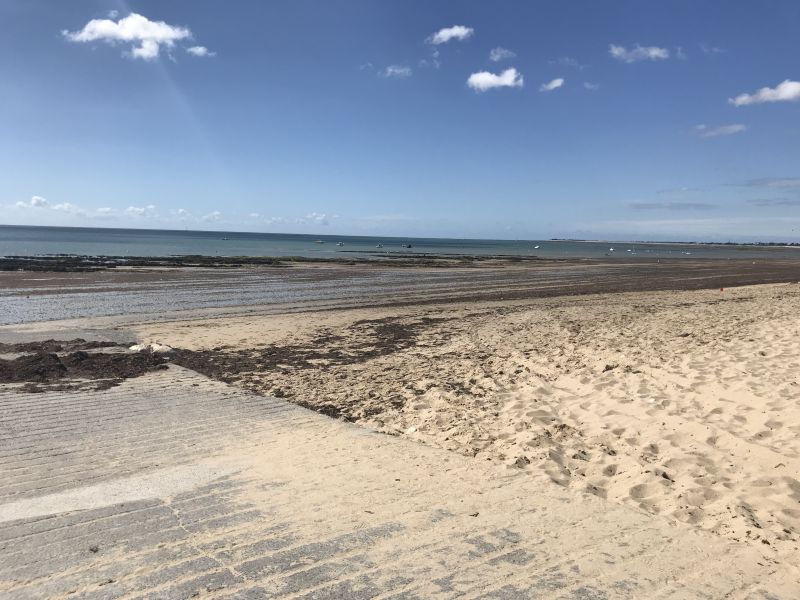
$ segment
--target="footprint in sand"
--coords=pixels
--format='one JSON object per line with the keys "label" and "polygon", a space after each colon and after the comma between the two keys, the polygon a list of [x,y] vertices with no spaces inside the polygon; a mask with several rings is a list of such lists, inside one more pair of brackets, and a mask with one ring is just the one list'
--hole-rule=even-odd
{"label": "footprint in sand", "polygon": [[586,491],[601,498],[606,499],[608,494],[607,490],[600,485],[588,483],[586,489]]}
{"label": "footprint in sand", "polygon": [[618,465],[616,464],[609,464],[602,471],[605,476],[610,477],[611,477],[617,474],[618,470]]}
{"label": "footprint in sand", "polygon": [[659,448],[657,444],[655,443],[651,443],[649,444],[643,448],[643,453],[649,454],[655,456],[659,455]]}
{"label": "footprint in sand", "polygon": [[642,484],[637,484],[629,489],[629,495],[632,499],[641,500],[663,493],[664,485],[659,483],[644,483]]}
{"label": "footprint in sand", "polygon": [[697,487],[689,490],[685,492],[684,497],[686,503],[694,507],[700,507],[717,499],[719,495],[716,491],[709,487]]}
{"label": "footprint in sand", "polygon": [[673,512],[672,516],[677,520],[688,524],[695,525],[699,523],[704,519],[705,515],[704,511],[700,508],[695,507],[691,508],[681,508]]}
{"label": "footprint in sand", "polygon": [[553,482],[560,485],[566,487],[570,485],[571,479],[570,471],[563,467],[559,468],[551,468],[545,469],[546,474],[550,477]]}

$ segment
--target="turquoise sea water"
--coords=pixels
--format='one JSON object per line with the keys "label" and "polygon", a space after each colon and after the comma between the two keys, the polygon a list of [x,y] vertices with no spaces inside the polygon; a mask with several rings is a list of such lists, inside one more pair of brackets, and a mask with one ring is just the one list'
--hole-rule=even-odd
{"label": "turquoise sea water", "polygon": [[372,237],[362,236],[323,235],[121,229],[8,226],[0,225],[0,256],[21,256],[62,254],[120,256],[214,255],[225,256],[298,256],[323,258],[418,253],[465,255],[499,255],[555,257],[680,257],[711,258],[800,257],[800,248],[632,243],[628,242],[592,242],[537,240],[500,240]]}

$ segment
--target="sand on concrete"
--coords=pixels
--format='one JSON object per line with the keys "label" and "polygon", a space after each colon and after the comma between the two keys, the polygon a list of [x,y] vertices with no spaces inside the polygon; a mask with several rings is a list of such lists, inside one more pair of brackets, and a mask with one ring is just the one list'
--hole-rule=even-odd
{"label": "sand on concrete", "polygon": [[[141,340],[194,350],[216,349],[216,360],[228,359],[228,381],[249,389],[280,396],[382,431],[548,477],[562,486],[588,492],[671,521],[679,521],[756,549],[765,561],[796,565],[800,560],[800,327],[800,284],[780,284],[702,291],[645,292],[408,307],[373,308],[151,323],[132,327]],[[388,352],[376,352],[386,322],[412,329],[413,339]],[[265,355],[288,349],[285,361],[261,361]],[[309,360],[290,360],[304,349]]]}
{"label": "sand on concrete", "polygon": [[755,549],[551,483],[548,477],[480,461],[315,414],[280,400],[251,394],[175,366],[135,377],[108,389],[22,393],[14,383],[0,386],[0,496],[0,595],[5,600],[41,598],[296,599],[438,598],[507,599],[771,598],[796,599],[800,585],[796,567],[765,562]]}

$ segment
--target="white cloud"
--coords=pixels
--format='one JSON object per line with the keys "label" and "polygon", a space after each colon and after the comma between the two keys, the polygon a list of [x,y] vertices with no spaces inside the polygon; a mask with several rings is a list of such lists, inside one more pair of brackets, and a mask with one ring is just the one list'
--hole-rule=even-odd
{"label": "white cloud", "polygon": [[186,52],[194,56],[199,57],[212,57],[216,56],[216,52],[209,51],[205,46],[194,46],[186,48]]}
{"label": "white cloud", "polygon": [[21,201],[15,202],[15,207],[19,209],[27,209],[48,210],[68,213],[74,215],[86,216],[86,211],[74,204],[67,202],[53,205],[43,197],[38,196],[34,196],[27,202]]}
{"label": "white cloud", "polygon": [[264,219],[264,223],[269,224],[267,225],[276,224],[286,224],[289,222],[286,218],[282,217],[268,217]]}
{"label": "white cloud", "polygon": [[620,61],[628,64],[646,60],[664,60],[670,58],[669,49],[652,46],[648,47],[643,47],[637,44],[634,48],[628,49],[622,46],[611,44],[609,47],[609,51],[612,57]]}
{"label": "white cloud", "polygon": [[496,47],[491,50],[489,56],[490,60],[494,62],[499,62],[503,60],[510,59],[516,57],[516,53],[512,51],[505,48],[500,47]]}
{"label": "white cloud", "polygon": [[222,218],[222,213],[219,211],[213,211],[201,217],[203,221],[214,222],[219,222]]}
{"label": "white cloud", "polygon": [[695,130],[701,137],[708,138],[733,135],[747,130],[747,126],[740,124],[733,124],[720,126],[711,128],[704,124],[695,126]]}
{"label": "white cloud", "polygon": [[710,55],[720,54],[725,52],[725,50],[721,48],[713,46],[710,46],[704,43],[700,44],[701,51],[705,54]]}
{"label": "white cloud", "polygon": [[740,106],[772,102],[787,101],[796,101],[800,100],[800,82],[786,79],[774,88],[764,87],[753,94],[742,94],[734,98],[729,99],[729,102],[735,106]]}
{"label": "white cloud", "polygon": [[300,220],[300,222],[311,222],[319,225],[328,226],[331,219],[338,218],[338,215],[330,215],[323,213],[312,212],[306,215],[305,218]]}
{"label": "white cloud", "polygon": [[677,59],[682,60],[687,60],[688,56],[684,50],[681,46],[677,46],[675,49],[675,55]]}
{"label": "white cloud", "polygon": [[433,34],[426,40],[429,43],[436,45],[446,43],[454,39],[461,41],[468,39],[474,34],[474,29],[472,28],[461,25],[455,25],[448,28],[444,28]]}
{"label": "white cloud", "polygon": [[757,199],[747,200],[747,203],[762,207],[773,207],[796,206],[800,206],[800,199],[776,198],[771,198],[767,199]]}
{"label": "white cloud", "polygon": [[521,88],[524,84],[523,76],[514,68],[509,68],[499,74],[495,74],[485,71],[471,74],[467,82],[468,86],[478,92],[483,92],[493,88],[508,87],[516,87]]}
{"label": "white cloud", "polygon": [[748,181],[745,185],[749,187],[762,187],[782,189],[793,189],[797,188],[800,189],[800,177],[784,177],[780,178],[767,178],[755,179]]}
{"label": "white cloud", "polygon": [[424,68],[429,67],[438,69],[441,65],[439,58],[440,54],[439,50],[435,47],[432,51],[430,59],[421,59],[419,62],[419,66]]}
{"label": "white cloud", "polygon": [[411,68],[407,66],[397,65],[391,65],[387,67],[380,73],[382,77],[389,78],[406,78],[411,76],[413,72]]}
{"label": "white cloud", "polygon": [[75,215],[85,216],[86,212],[81,208],[75,205],[68,202],[53,205],[52,210],[57,211],[64,212]]}
{"label": "white cloud", "polygon": [[668,188],[656,190],[656,194],[661,195],[668,195],[673,196],[680,197],[688,193],[701,191],[701,188],[690,187],[686,186],[674,188]]}
{"label": "white cloud", "polygon": [[183,208],[179,208],[175,209],[170,209],[169,213],[173,219],[176,219],[184,222],[192,218],[191,213],[187,210]]}
{"label": "white cloud", "polygon": [[136,217],[152,216],[155,210],[155,205],[149,205],[142,207],[130,206],[122,212],[126,215]]}
{"label": "white cloud", "polygon": [[109,215],[113,213],[114,211],[115,210],[109,207],[101,207],[96,209],[96,213],[99,215]]}
{"label": "white cloud", "polygon": [[20,201],[16,202],[15,206],[18,208],[50,208],[50,203],[45,199],[39,196],[33,196],[28,202]]}
{"label": "white cloud", "polygon": [[683,211],[706,210],[717,208],[717,205],[708,203],[698,202],[638,202],[628,205],[635,210],[660,210]]}
{"label": "white cloud", "polygon": [[80,31],[72,32],[65,30],[61,33],[70,41],[84,43],[98,41],[102,41],[113,45],[117,43],[132,43],[130,55],[134,58],[140,58],[146,60],[153,60],[158,58],[161,47],[174,48],[175,42],[192,38],[192,33],[187,27],[173,26],[161,21],[152,21],[141,15],[132,13],[118,21],[111,19],[94,19],[88,22]]}
{"label": "white cloud", "polygon": [[595,91],[599,89],[601,85],[589,82],[584,82],[583,85],[584,88],[590,91]]}
{"label": "white cloud", "polygon": [[542,92],[547,92],[552,91],[561,87],[564,85],[565,81],[563,78],[556,78],[547,83],[542,84],[538,90]]}
{"label": "white cloud", "polygon": [[562,66],[574,68],[581,70],[585,69],[586,65],[581,64],[577,59],[567,56],[565,56],[557,59],[549,61],[551,65],[552,64],[556,64]]}

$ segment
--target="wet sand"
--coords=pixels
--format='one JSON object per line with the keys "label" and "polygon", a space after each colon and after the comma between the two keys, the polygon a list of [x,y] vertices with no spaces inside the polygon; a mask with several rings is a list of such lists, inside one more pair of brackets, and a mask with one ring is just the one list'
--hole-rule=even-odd
{"label": "wet sand", "polygon": [[410,306],[457,301],[508,300],[608,292],[705,289],[766,283],[800,281],[800,260],[689,260],[616,259],[542,260],[483,259],[471,262],[449,261],[434,267],[422,265],[389,266],[382,262],[368,261],[351,264],[326,262],[232,268],[177,268],[157,267],[120,268],[91,272],[50,272],[0,271],[0,325],[110,315],[148,315],[157,316],[168,311],[204,311],[208,314],[271,310],[284,311],[290,308],[329,308],[401,305]]}

